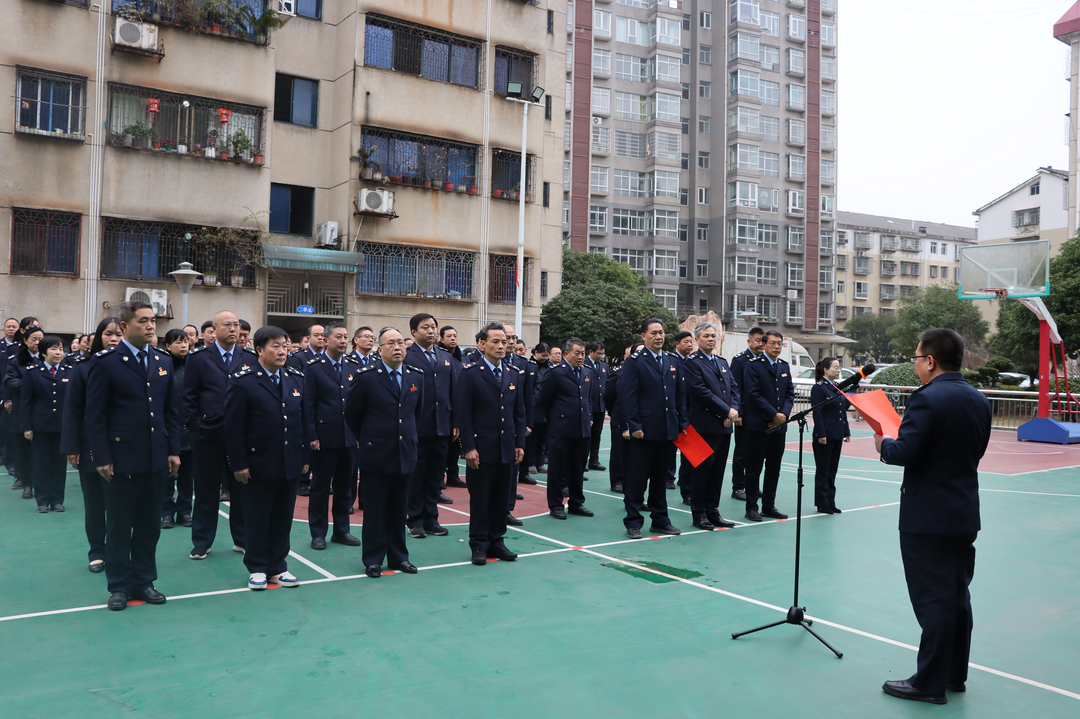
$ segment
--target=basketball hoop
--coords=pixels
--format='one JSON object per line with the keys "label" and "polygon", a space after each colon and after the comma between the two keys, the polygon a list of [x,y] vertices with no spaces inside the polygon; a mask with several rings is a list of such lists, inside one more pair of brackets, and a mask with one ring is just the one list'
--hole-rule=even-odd
{"label": "basketball hoop", "polygon": [[985,293],[991,293],[995,295],[997,300],[1002,300],[1007,298],[1009,290],[1007,288],[995,287],[989,287],[985,288],[980,288],[979,291]]}

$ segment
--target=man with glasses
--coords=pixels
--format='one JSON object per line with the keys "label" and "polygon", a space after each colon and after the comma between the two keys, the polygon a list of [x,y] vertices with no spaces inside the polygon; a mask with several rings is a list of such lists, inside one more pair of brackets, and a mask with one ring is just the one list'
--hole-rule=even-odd
{"label": "man with glasses", "polygon": [[375,334],[371,327],[363,326],[356,330],[352,338],[353,350],[349,355],[359,363],[361,370],[373,362],[377,360],[377,353],[373,354],[375,342]]}
{"label": "man with glasses", "polygon": [[[779,357],[783,347],[784,338],[781,333],[771,330],[764,333],[764,353],[746,363],[744,375],[745,386],[741,387],[741,410],[746,431],[746,519],[757,522],[763,521],[763,516],[778,519],[788,519],[774,504],[786,439],[786,422],[794,405],[794,387],[789,365]],[[759,481],[764,466],[764,485]],[[780,426],[777,431],[767,434],[767,430]],[[758,508],[759,498],[762,503],[760,512]]]}
{"label": "man with glasses", "polygon": [[225,424],[224,413],[226,392],[230,376],[236,372],[256,366],[258,358],[251,349],[238,346],[237,341],[241,325],[235,314],[224,309],[214,315],[212,330],[214,339],[208,344],[193,350],[187,355],[183,392],[183,412],[187,429],[193,434],[194,490],[191,560],[201,560],[206,558],[216,537],[221,486],[224,481],[230,500],[229,523],[234,551],[243,552],[245,548],[243,502],[233,473],[228,466],[227,448],[224,438]]}

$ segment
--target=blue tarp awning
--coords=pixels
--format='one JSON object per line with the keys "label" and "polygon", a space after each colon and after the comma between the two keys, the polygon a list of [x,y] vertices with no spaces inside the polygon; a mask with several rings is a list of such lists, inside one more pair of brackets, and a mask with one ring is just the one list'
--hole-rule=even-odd
{"label": "blue tarp awning", "polygon": [[363,257],[361,253],[312,248],[272,245],[263,245],[263,252],[266,265],[273,267],[354,273],[363,272]]}

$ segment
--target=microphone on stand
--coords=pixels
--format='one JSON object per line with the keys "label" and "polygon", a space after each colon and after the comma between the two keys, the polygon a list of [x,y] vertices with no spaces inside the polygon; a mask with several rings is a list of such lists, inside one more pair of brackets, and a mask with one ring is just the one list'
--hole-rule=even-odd
{"label": "microphone on stand", "polygon": [[855,387],[864,379],[869,375],[875,372],[877,368],[874,364],[866,364],[858,369],[856,373],[836,385],[836,387],[840,392],[844,392]]}

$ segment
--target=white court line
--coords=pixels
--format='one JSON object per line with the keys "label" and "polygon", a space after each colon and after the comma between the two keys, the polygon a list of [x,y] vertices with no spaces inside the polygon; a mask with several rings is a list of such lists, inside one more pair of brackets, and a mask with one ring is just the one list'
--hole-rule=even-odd
{"label": "white court line", "polygon": [[[316,564],[298,554],[291,550],[290,549],[289,555],[326,577],[331,579],[336,578],[333,574]],[[229,518],[229,514],[219,509],[218,513],[227,519]],[[231,508],[231,503],[224,503]]]}

